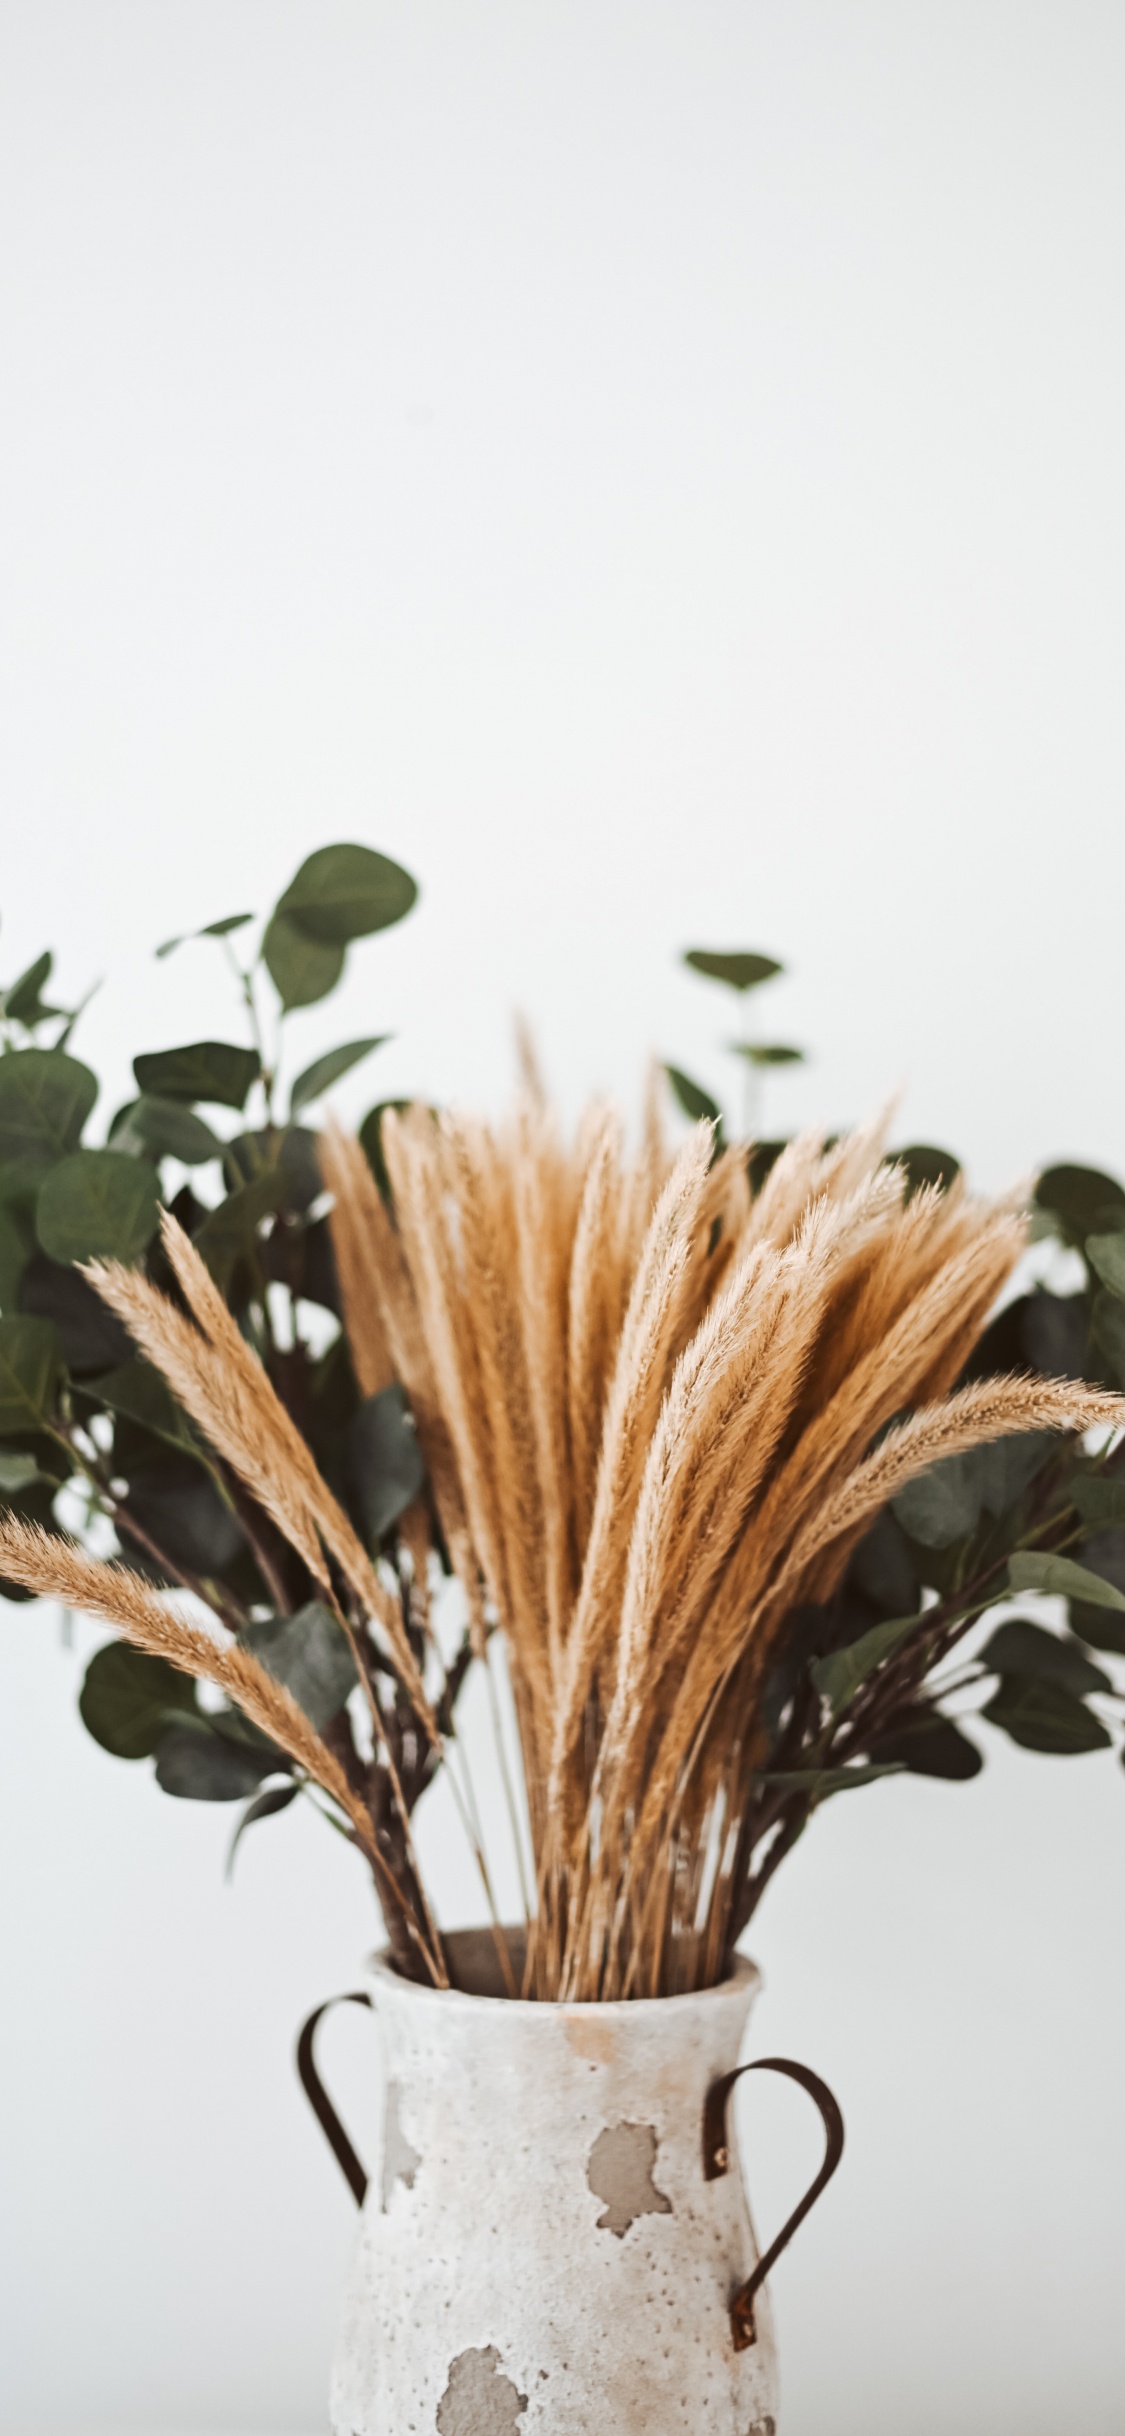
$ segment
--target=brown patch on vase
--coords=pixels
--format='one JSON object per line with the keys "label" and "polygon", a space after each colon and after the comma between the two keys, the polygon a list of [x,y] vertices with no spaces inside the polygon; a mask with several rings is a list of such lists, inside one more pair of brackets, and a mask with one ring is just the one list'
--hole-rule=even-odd
{"label": "brown patch on vase", "polygon": [[610,2023],[592,2018],[588,2012],[574,2011],[564,2015],[564,2031],[568,2044],[577,2056],[592,2064],[609,2064],[614,2054],[614,2033]]}
{"label": "brown patch on vase", "polygon": [[528,2396],[520,2394],[512,2381],[501,2370],[499,2353],[493,2345],[483,2349],[467,2350],[456,2356],[450,2364],[448,2384],[437,2409],[436,2426],[439,2436],[518,2436],[517,2419],[526,2411]]}
{"label": "brown patch on vase", "polygon": [[672,2202],[655,2184],[653,2172],[658,2150],[657,2133],[652,2125],[626,2122],[603,2130],[595,2141],[588,2160],[587,2181],[592,2194],[605,2202],[605,2211],[597,2221],[597,2229],[606,2229],[620,2239],[642,2213],[672,2213]]}

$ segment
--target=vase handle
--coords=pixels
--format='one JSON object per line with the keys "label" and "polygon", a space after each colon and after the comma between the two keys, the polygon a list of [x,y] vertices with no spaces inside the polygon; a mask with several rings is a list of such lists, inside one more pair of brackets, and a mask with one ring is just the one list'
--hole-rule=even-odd
{"label": "vase handle", "polygon": [[807,2067],[787,2059],[772,2056],[740,2067],[712,2083],[705,2102],[703,2132],[703,2169],[705,2181],[721,2178],[730,2169],[731,2159],[726,2120],[729,2097],[743,2073],[760,2068],[783,2074],[801,2085],[815,2101],[825,2126],[826,2146],[824,2159],[818,2174],[752,2273],[735,2293],[730,2306],[730,2320],[735,2350],[745,2350],[757,2341],[754,2307],[754,2296],[838,2167],[844,2148],[844,2124],[840,2107],[824,2081]]}
{"label": "vase handle", "polygon": [[324,2002],[310,2014],[301,2031],[296,2050],[297,2069],[305,2093],[358,2206],[362,2207],[368,2186],[368,2178],[319,2076],[314,2057],[314,2037],[322,2017],[338,2003],[349,2002],[370,2008],[372,1999],[364,1992],[347,1992]]}

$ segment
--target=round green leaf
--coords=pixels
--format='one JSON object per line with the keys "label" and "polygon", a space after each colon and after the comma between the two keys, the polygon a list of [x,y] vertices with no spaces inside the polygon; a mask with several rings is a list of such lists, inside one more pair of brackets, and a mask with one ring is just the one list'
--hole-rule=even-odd
{"label": "round green leaf", "polygon": [[73,1263],[109,1257],[130,1264],[140,1256],[155,1232],[159,1207],[159,1183],[155,1172],[147,1163],[115,1151],[80,1150],[50,1169],[39,1192],[35,1223],[41,1245],[50,1258],[60,1263]]}
{"label": "round green leaf", "polygon": [[1125,1232],[1092,1235],[1087,1239],[1085,1247],[1086,1257],[1105,1287],[1118,1299],[1125,1300]]}
{"label": "round green leaf", "polygon": [[1110,1733],[1079,1698],[1060,1684],[1015,1676],[1006,1677],[981,1714],[1008,1734],[1009,1738],[1027,1750],[1058,1755],[1076,1755],[1110,1746]]}
{"label": "round green leaf", "polygon": [[998,1626],[979,1655],[981,1663],[988,1673],[1058,1683],[1081,1699],[1091,1692],[1105,1692],[1113,1689],[1109,1676],[1091,1660],[1079,1641],[1059,1635],[1027,1618],[1015,1617]]}
{"label": "round green leaf", "polygon": [[375,1545],[419,1494],[425,1481],[425,1469],[416,1433],[403,1388],[394,1382],[363,1402],[349,1424],[347,1440],[349,1470],[369,1542]]}
{"label": "round green leaf", "polygon": [[167,1726],[156,1745],[156,1779],[162,1790],[178,1798],[215,1801],[239,1800],[254,1792],[263,1779],[289,1767],[285,1756],[267,1749],[260,1751],[222,1739],[220,1735],[194,1726]]}
{"label": "round green leaf", "polygon": [[133,1063],[138,1090],[144,1097],[190,1103],[208,1102],[243,1110],[250,1088],[261,1072],[257,1051],[225,1042],[206,1041],[137,1056]]}
{"label": "round green leaf", "polygon": [[355,1666],[345,1633],[329,1609],[315,1600],[291,1615],[251,1623],[240,1638],[273,1677],[284,1685],[318,1732],[344,1707],[357,1682]]}
{"label": "round green leaf", "polygon": [[80,1716],[93,1738],[116,1756],[136,1760],[153,1754],[172,1717],[196,1709],[194,1681],[161,1658],[137,1650],[122,1641],[112,1641],[96,1652],[87,1670],[79,1702]]}
{"label": "round green leaf", "polygon": [[780,974],[784,968],[778,961],[766,955],[749,951],[713,951],[693,949],[685,953],[683,960],[688,967],[706,977],[713,978],[741,994]]}
{"label": "round green leaf", "polygon": [[278,903],[277,913],[285,916],[312,940],[338,947],[396,923],[410,911],[418,896],[417,884],[405,870],[390,859],[360,844],[337,844],[315,851],[304,863]]}
{"label": "round green leaf", "polygon": [[924,1185],[936,1186],[941,1190],[947,1190],[961,1171],[959,1162],[953,1154],[929,1144],[912,1144],[892,1154],[892,1163],[906,1171],[909,1198]]}
{"label": "round green leaf", "polygon": [[344,969],[345,947],[318,940],[279,909],[267,925],[262,948],[263,957],[285,1011],[319,1002],[333,991]]}
{"label": "round green leaf", "polygon": [[1063,1163],[1045,1171],[1038,1180],[1035,1196],[1037,1207],[1050,1213],[1066,1239],[1080,1250],[1089,1236],[1125,1227],[1125,1190],[1112,1176],[1094,1169]]}
{"label": "round green leaf", "polygon": [[968,1455],[961,1454],[945,1458],[909,1482],[893,1501],[894,1512],[908,1536],[925,1547],[941,1549],[960,1540],[976,1527],[981,1510],[981,1483]]}
{"label": "round green leaf", "polygon": [[87,1067],[60,1050],[29,1048],[0,1057],[0,1162],[41,1166],[74,1150],[98,1094],[97,1079]]}
{"label": "round green leaf", "polygon": [[52,1409],[59,1370],[58,1344],[55,1329],[48,1319],[20,1314],[0,1318],[0,1436],[12,1436],[38,1426]]}
{"label": "round green leaf", "polygon": [[147,1152],[152,1159],[171,1157],[188,1166],[201,1165],[223,1155],[225,1144],[189,1104],[172,1099],[143,1095],[122,1113],[111,1134],[111,1146],[130,1155]]}

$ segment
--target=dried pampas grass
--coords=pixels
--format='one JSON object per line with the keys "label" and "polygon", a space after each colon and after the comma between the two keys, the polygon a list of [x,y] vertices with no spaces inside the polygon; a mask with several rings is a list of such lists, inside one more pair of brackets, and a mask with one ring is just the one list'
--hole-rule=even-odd
{"label": "dried pampas grass", "polygon": [[[350,1639],[398,1815],[393,1832],[353,1744],[342,1760],[243,1646],[221,1644],[130,1573],[11,1520],[0,1522],[0,1570],[30,1587],[93,1609],[136,1644],[220,1685],[339,1806],[424,1969],[444,1985],[442,1952],[413,1855],[398,1758],[409,1744],[415,1798],[450,1730],[459,1672],[428,1697],[438,1664],[430,1611],[430,1558],[435,1547],[462,1581],[472,1656],[487,1663],[491,1632],[502,1633],[518,1724],[533,1862],[526,1991],[572,2001],[673,1992],[717,1977],[768,1873],[808,1816],[808,1799],[769,1792],[778,1742],[770,1688],[796,1646],[797,1619],[833,1599],[856,1543],[885,1504],[933,1462],[1017,1432],[1123,1427],[1125,1400],[1077,1382],[1008,1376],[955,1385],[1026,1241],[1018,1208],[911,1183],[886,1156],[884,1119],[835,1143],[811,1132],[790,1143],[753,1193],[749,1144],[717,1150],[708,1124],[671,1149],[652,1086],[635,1152],[615,1111],[595,1106],[567,1141],[525,1042],[523,1095],[502,1125],[417,1107],[385,1112],[381,1137],[394,1205],[384,1201],[360,1144],[332,1126],[320,1141],[346,1335],[362,1395],[402,1383],[426,1464],[427,1488],[398,1522],[397,1572],[373,1560],[187,1237],[166,1213],[161,1237],[180,1300],[138,1270],[96,1262],[85,1273],[165,1378],[226,1471],[279,1533]],[[903,1635],[895,1695],[908,1703],[946,1643],[924,1608]],[[475,1843],[475,1804],[459,1766],[449,1780]],[[847,1764],[871,1749],[845,1726],[838,1750]],[[767,1866],[752,1859],[766,1830],[778,1829]],[[394,1677],[390,1704],[376,1692],[377,1665]],[[518,1850],[523,1826],[507,1786]]]}

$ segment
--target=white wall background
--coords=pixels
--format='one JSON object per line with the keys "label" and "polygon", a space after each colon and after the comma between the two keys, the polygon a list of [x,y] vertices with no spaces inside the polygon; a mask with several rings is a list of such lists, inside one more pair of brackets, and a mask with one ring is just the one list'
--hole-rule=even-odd
{"label": "white wall background", "polygon": [[[79,1043],[116,1091],[132,1051],[235,1024],[228,984],[202,948],[157,967],[150,948],[170,930],[271,899],[312,845],[354,835],[401,856],[425,883],[411,923],[354,953],[345,1002],[296,1019],[301,1059],[355,1029],[393,1027],[379,1085],[498,1102],[509,1072],[508,1010],[527,1007],[568,1106],[598,1083],[631,1095],[650,1044],[719,1082],[721,1011],[673,962],[690,941],[771,947],[792,963],[772,1012],[818,1052],[809,1073],[773,1086],[777,1124],[860,1114],[905,1078],[907,1134],[954,1141],[989,1186],[1068,1150],[1125,1166],[1119,1054],[1123,881],[1125,19],[1111,3],[770,0],[5,0],[0,12],[0,962],[7,977],[50,941],[69,989],[106,976]],[[351,2206],[294,2084],[288,2046],[303,2009],[352,1977],[374,1927],[359,1869],[311,1820],[289,1816],[247,1841],[232,1890],[220,1880],[229,1815],[173,1803],[86,1741],[72,1710],[79,1665],[49,1614],[6,1608],[1,1627],[0,2427],[6,2436],[311,2436],[319,2427]],[[1121,2423],[1125,1783],[1109,1758],[1057,1763],[998,1750],[972,1787],[893,1784],[826,1812],[760,1916],[763,2046],[805,2054],[838,2084],[850,2122],[847,2166],[777,2276],[789,2436],[1114,2436]],[[770,2225],[816,2152],[795,2095],[755,2092],[755,2194]],[[369,2027],[355,2015],[325,2041],[357,2119],[372,2118]],[[474,1908],[462,1870],[430,1821],[449,1920]]]}

